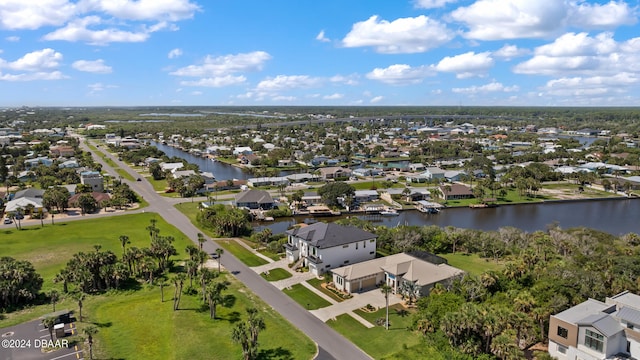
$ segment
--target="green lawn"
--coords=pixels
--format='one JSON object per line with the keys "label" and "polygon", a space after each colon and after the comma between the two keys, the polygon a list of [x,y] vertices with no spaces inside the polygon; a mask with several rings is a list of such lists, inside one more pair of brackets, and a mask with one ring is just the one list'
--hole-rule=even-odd
{"label": "green lawn", "polygon": [[[407,328],[411,322],[410,315],[400,316],[394,307],[390,307],[389,316],[390,325],[390,330],[385,330],[383,326],[376,326],[370,329],[367,328],[347,314],[340,315],[335,320],[330,320],[326,323],[335,330],[347,338],[375,359],[381,359],[405,352],[407,347],[410,348],[421,343],[421,335],[414,332],[410,332]],[[356,313],[374,324],[376,319],[385,317],[385,309],[383,308],[373,313],[366,313],[356,310]]]}
{"label": "green lawn", "polygon": [[279,268],[274,268],[276,269],[269,270],[268,274],[262,273],[261,276],[268,281],[277,281],[285,279],[292,277],[291,273],[285,269]]}
{"label": "green lawn", "polygon": [[[218,320],[209,319],[208,308],[203,309],[199,295],[182,295],[181,310],[175,312],[171,309],[173,289],[172,285],[165,288],[165,303],[160,302],[160,288],[143,284],[139,290],[113,291],[103,294],[88,296],[84,303],[83,313],[86,322],[77,324],[81,328],[92,322],[100,328],[95,338],[96,358],[123,359],[187,359],[207,357],[217,359],[241,359],[241,347],[232,342],[230,336],[234,322],[246,319],[246,307],[258,307],[268,328],[260,335],[260,359],[312,359],[316,349],[314,343],[265,304],[234,278],[228,277],[232,284],[226,294],[233,297],[228,307],[218,307]],[[93,251],[93,244],[100,244],[103,250],[111,250],[120,256],[122,249],[118,237],[123,234],[128,235],[132,243],[128,246],[145,247],[149,245],[148,225],[150,219],[155,218],[161,235],[175,237],[174,245],[179,253],[173,260],[186,259],[185,246],[193,243],[180,232],[155,214],[144,213],[72,222],[25,228],[21,232],[12,228],[2,231],[0,238],[0,254],[32,261],[44,280],[44,291],[55,288],[62,294],[62,284],[53,284],[52,278],[77,251]],[[20,311],[0,315],[0,328],[32,320],[52,311],[52,307],[49,303],[30,307]],[[56,309],[77,310],[77,303],[64,294]]]}
{"label": "green lawn", "polygon": [[217,243],[227,251],[231,253],[237,258],[248,266],[253,267],[263,265],[268,263],[267,261],[257,256],[247,249],[241,245],[235,240],[216,240]]}
{"label": "green lawn", "polygon": [[289,289],[284,289],[283,292],[289,296],[297,302],[303,307],[308,310],[314,310],[320,308],[326,307],[331,305],[331,303],[324,299],[320,297],[307,288],[300,284],[295,284]]}
{"label": "green lawn", "polygon": [[324,282],[324,279],[313,278],[311,279],[306,281],[312,286],[331,298],[339,302],[341,302],[345,300],[346,299],[340,296],[339,296],[335,293],[321,286]]}
{"label": "green lawn", "polygon": [[498,271],[502,269],[503,265],[492,260],[481,258],[476,254],[470,254],[457,253],[455,254],[439,254],[437,255],[447,259],[449,265],[465,271],[473,275],[479,275],[487,271]]}
{"label": "green lawn", "polygon": [[29,260],[44,279],[43,290],[48,290],[53,287],[61,291],[61,286],[53,284],[52,279],[65,265],[75,253],[82,251],[86,252],[94,250],[94,245],[100,245],[103,250],[110,250],[121,257],[122,249],[119,239],[120,234],[129,236],[131,244],[127,246],[148,247],[150,243],[149,234],[146,228],[150,224],[150,219],[155,218],[161,235],[165,236],[170,235],[176,239],[174,246],[183,257],[185,246],[192,242],[174,227],[168,224],[160,217],[153,213],[143,213],[123,216],[118,216],[66,222],[57,222],[53,226],[49,220],[43,228],[36,226],[25,227],[19,231],[14,228],[6,228],[0,232],[0,254],[23,260]]}
{"label": "green lawn", "polygon": [[156,287],[149,287],[131,294],[123,294],[114,298],[101,297],[85,306],[89,321],[98,324],[99,330],[95,347],[98,358],[133,359],[196,359],[200,358],[223,359],[238,359],[242,357],[241,347],[231,341],[231,333],[235,323],[246,320],[246,307],[257,307],[266,324],[266,330],[260,334],[259,358],[270,359],[273,352],[281,355],[277,359],[312,359],[316,350],[314,343],[230,276],[226,278],[233,283],[225,295],[232,295],[229,307],[218,306],[216,320],[210,319],[208,307],[203,307],[198,295],[182,295],[179,311],[172,311],[173,286],[165,288],[165,301],[161,303],[160,290]]}

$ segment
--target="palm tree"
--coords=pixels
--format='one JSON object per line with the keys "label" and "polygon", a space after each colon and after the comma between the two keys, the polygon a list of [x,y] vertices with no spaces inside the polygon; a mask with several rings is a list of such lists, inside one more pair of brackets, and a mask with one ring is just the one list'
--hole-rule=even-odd
{"label": "palm tree", "polygon": [[158,284],[160,288],[161,292],[161,302],[164,302],[164,287],[168,285],[167,282],[164,281],[164,279],[160,279],[159,283]]}
{"label": "palm tree", "polygon": [[98,328],[92,325],[83,329],[83,333],[87,336],[87,342],[89,346],[89,352],[90,360],[94,359],[93,358],[93,336],[98,332]]}
{"label": "palm tree", "polygon": [[386,312],[385,329],[388,330],[389,328],[389,295],[392,291],[392,289],[389,285],[385,283],[381,288],[381,292],[383,293],[385,297],[386,307]]}
{"label": "palm tree", "polygon": [[222,294],[223,291],[227,289],[230,284],[228,281],[224,281],[220,282],[216,282],[210,285],[207,289],[207,296],[210,309],[210,318],[215,320],[216,316],[216,311],[217,305],[224,301],[224,297]]}
{"label": "palm tree", "polygon": [[60,299],[60,296],[57,290],[54,289],[49,292],[49,294],[50,300],[52,304],[53,308],[54,313],[56,304]]}
{"label": "palm tree", "polygon": [[50,336],[52,342],[53,340],[53,333],[54,327],[56,323],[56,318],[51,316],[49,317],[47,317],[44,319],[42,321],[43,326],[48,329]]}
{"label": "palm tree", "polygon": [[126,235],[121,235],[119,238],[120,242],[122,246],[123,252],[123,258],[124,260],[125,253],[125,249],[127,244],[130,244],[130,241],[128,236]]}
{"label": "palm tree", "polygon": [[207,268],[202,268],[200,272],[200,274],[199,279],[201,284],[202,290],[202,301],[205,302],[206,300],[206,287],[213,278],[217,277],[220,273],[215,273],[209,269]]}
{"label": "palm tree", "polygon": [[197,238],[199,245],[200,250],[203,250],[203,244],[207,241],[203,234],[201,233],[197,233]]}
{"label": "palm tree", "polygon": [[224,252],[225,251],[221,248],[217,248],[215,251],[218,257],[217,262],[218,260],[218,273],[222,272],[221,271],[221,257]]}
{"label": "palm tree", "polygon": [[174,278],[174,286],[176,286],[176,292],[174,298],[174,310],[178,310],[179,309],[179,305],[181,298],[182,290],[186,279],[186,275],[183,273],[178,273]]}
{"label": "palm tree", "polygon": [[259,332],[266,329],[266,325],[263,319],[258,316],[258,310],[255,308],[248,308],[247,310],[249,317],[248,319],[249,331],[251,335],[251,342],[255,353],[256,348],[257,350]]}
{"label": "palm tree", "polygon": [[73,295],[74,299],[78,302],[79,312],[79,319],[82,323],[83,319],[82,311],[83,307],[83,299],[84,301],[86,295],[85,294],[82,290],[77,290]]}

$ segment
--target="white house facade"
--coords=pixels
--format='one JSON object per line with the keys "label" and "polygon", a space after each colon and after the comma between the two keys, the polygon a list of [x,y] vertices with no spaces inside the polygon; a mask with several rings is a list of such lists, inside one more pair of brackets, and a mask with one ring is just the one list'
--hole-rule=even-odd
{"label": "white house facade", "polygon": [[285,246],[287,260],[291,263],[299,262],[304,266],[308,266],[310,272],[319,277],[331,269],[346,265],[374,259],[376,251],[376,235],[355,227],[343,226],[332,223],[319,223],[293,229],[286,232],[288,240]]}
{"label": "white house facade", "polygon": [[549,354],[556,359],[565,360],[577,360],[634,359],[640,358],[640,296],[626,291],[606,299],[605,302],[591,299],[550,317],[549,326]]}

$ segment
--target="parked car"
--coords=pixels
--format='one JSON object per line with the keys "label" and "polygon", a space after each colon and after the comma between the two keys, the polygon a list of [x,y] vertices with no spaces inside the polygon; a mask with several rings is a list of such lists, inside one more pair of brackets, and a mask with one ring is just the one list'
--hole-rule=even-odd
{"label": "parked car", "polygon": [[4,220],[4,224],[12,224],[12,220],[9,218],[5,218]]}

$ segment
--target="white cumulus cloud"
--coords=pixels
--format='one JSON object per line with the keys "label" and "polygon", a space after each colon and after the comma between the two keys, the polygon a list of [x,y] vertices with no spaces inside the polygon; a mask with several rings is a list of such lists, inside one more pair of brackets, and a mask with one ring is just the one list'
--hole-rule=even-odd
{"label": "white cumulus cloud", "polygon": [[438,71],[445,72],[454,72],[458,78],[466,78],[476,76],[484,76],[488,70],[493,67],[494,61],[491,57],[489,52],[485,52],[476,54],[475,52],[468,52],[466,53],[450,57],[443,58],[435,67]]}
{"label": "white cumulus cloud", "polygon": [[85,42],[94,45],[105,45],[114,42],[141,42],[146,41],[149,37],[151,33],[147,30],[143,30],[136,32],[125,31],[115,28],[108,28],[96,30],[89,29],[90,26],[101,25],[102,19],[97,16],[89,16],[84,18],[74,20],[70,22],[65,26],[45,35],[42,39],[47,40],[62,40],[72,42]]}
{"label": "white cumulus cloud", "polygon": [[199,6],[189,0],[139,0],[135,1],[127,0],[83,0],[78,4],[84,12],[95,11],[103,12],[119,19],[140,20],[175,21],[192,18],[196,11],[200,10]]}
{"label": "white cumulus cloud", "polygon": [[382,96],[375,96],[377,97],[373,97],[369,102],[372,104],[378,103],[382,101],[385,98]]}
{"label": "white cumulus cloud", "polygon": [[170,73],[171,75],[180,76],[196,77],[215,76],[231,73],[254,71],[261,71],[265,62],[271,59],[270,55],[262,50],[249,53],[244,53],[214,57],[208,55],[201,64],[187,66]]}
{"label": "white cumulus cloud", "polygon": [[322,42],[330,42],[330,39],[325,36],[325,31],[323,30],[321,30],[317,35],[315,39]]}
{"label": "white cumulus cloud", "polygon": [[435,71],[432,67],[426,66],[412,67],[406,64],[396,64],[385,68],[375,68],[365,76],[369,79],[374,80],[393,85],[404,85],[420,83],[425,77],[434,75]]}
{"label": "white cumulus cloud", "polygon": [[183,51],[180,49],[178,48],[174,48],[176,49],[172,49],[168,54],[168,58],[171,59],[179,57],[183,54]]}
{"label": "white cumulus cloud", "polygon": [[263,80],[255,87],[260,91],[279,91],[300,88],[309,88],[318,86],[322,83],[322,79],[317,77],[312,77],[305,75],[279,75],[275,77]]}
{"label": "white cumulus cloud", "polygon": [[342,41],[344,47],[373,47],[377,52],[390,54],[405,53],[421,53],[440,46],[454,38],[455,34],[442,23],[423,15],[413,18],[400,18],[390,22],[386,20],[381,20],[375,15],[364,21],[356,23]]}
{"label": "white cumulus cloud", "polygon": [[239,76],[227,75],[225,76],[219,76],[203,78],[198,80],[192,81],[181,81],[179,85],[186,86],[213,87],[215,88],[222,87],[237,85],[244,83],[246,81],[246,77],[241,75]]}
{"label": "white cumulus cloud", "polygon": [[524,56],[530,54],[530,50],[526,49],[520,48],[516,45],[512,45],[506,44],[501,48],[493,53],[493,56],[503,58],[506,60],[510,60],[516,57]]}
{"label": "white cumulus cloud", "polygon": [[344,96],[344,94],[337,93],[333,93],[335,94],[327,95],[323,96],[323,99],[327,100],[331,100],[342,99]]}
{"label": "white cumulus cloud", "polygon": [[462,34],[469,39],[484,40],[494,40],[528,38],[544,38],[564,32],[566,28],[570,26],[580,29],[611,29],[624,25],[636,24],[637,20],[636,11],[623,1],[611,1],[606,4],[593,4],[581,1],[539,0],[478,0],[468,6],[458,8],[451,13],[451,18],[466,25],[468,30]]}
{"label": "white cumulus cloud", "polygon": [[456,93],[469,94],[488,93],[495,92],[514,92],[519,90],[519,86],[504,86],[502,83],[494,81],[494,82],[479,86],[474,86],[463,88],[453,88],[452,92]]}
{"label": "white cumulus cloud", "polygon": [[94,73],[107,74],[112,72],[112,68],[105,64],[104,60],[100,59],[96,60],[79,60],[72,63],[72,67],[77,70],[80,71]]}
{"label": "white cumulus cloud", "polygon": [[11,30],[28,29],[33,30],[45,26],[58,26],[63,24],[70,19],[76,14],[76,5],[66,0],[40,0],[36,1],[14,0],[4,0],[0,2],[0,27],[6,29]]}
{"label": "white cumulus cloud", "polygon": [[37,71],[48,70],[59,67],[61,61],[63,57],[62,54],[50,48],[45,48],[45,49],[34,51],[26,54],[17,60],[10,62],[0,59],[0,68],[6,68],[17,71],[31,71],[35,72]]}
{"label": "white cumulus cloud", "polygon": [[439,8],[446,6],[449,3],[454,3],[458,1],[456,0],[415,0],[415,7],[418,8],[428,9]]}

